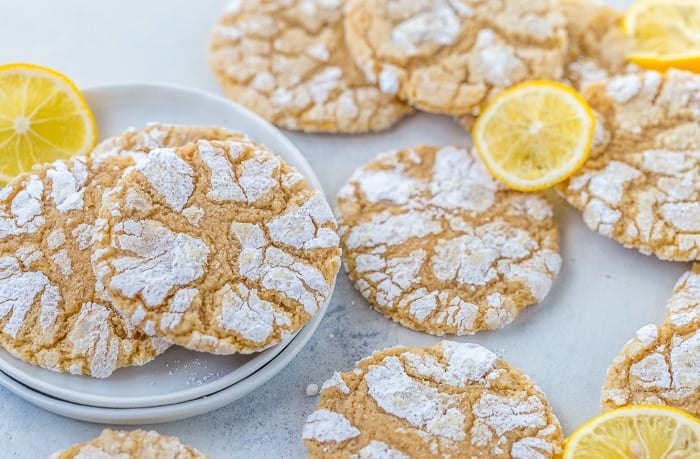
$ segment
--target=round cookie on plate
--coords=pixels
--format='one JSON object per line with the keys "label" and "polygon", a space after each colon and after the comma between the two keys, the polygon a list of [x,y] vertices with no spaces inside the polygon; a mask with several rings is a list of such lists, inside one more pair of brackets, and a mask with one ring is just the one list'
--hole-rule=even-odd
{"label": "round cookie on plate", "polygon": [[696,265],[692,271],[686,273],[679,281],[667,306],[667,320],[661,325],[647,325],[638,330],[635,337],[626,344],[609,369],[601,398],[603,409],[607,410],[630,404],[659,404],[673,406],[684,410],[695,416],[700,416],[700,363],[698,359],[700,352],[700,265]]}
{"label": "round cookie on plate", "polygon": [[102,296],[91,269],[90,259],[95,225],[103,193],[116,182],[124,169],[133,163],[127,158],[118,158],[97,168],[90,159],[78,158],[35,167],[33,171],[16,178],[0,192],[0,345],[12,355],[29,363],[57,371],[103,378],[110,376],[116,368],[144,364],[168,348],[168,344],[134,329],[109,307],[109,302]]}
{"label": "round cookie on plate", "polygon": [[490,176],[475,152],[452,146],[442,147],[422,146],[381,155],[356,171],[338,194],[337,206],[344,263],[357,288],[373,307],[404,326],[437,335],[452,334],[470,334],[483,330],[499,328],[513,321],[521,309],[542,300],[550,289],[561,264],[558,248],[558,232],[550,204],[539,194],[529,194],[507,190]]}
{"label": "round cookie on plate", "polygon": [[95,247],[94,269],[118,311],[147,333],[194,350],[223,354],[256,352],[276,344],[305,325],[328,301],[339,266],[339,251],[336,224],[329,207],[321,194],[311,189],[297,171],[264,147],[248,141],[200,142],[179,148],[154,150],[120,181],[119,185],[107,198],[100,215],[106,220]]}
{"label": "round cookie on plate", "polygon": [[700,76],[689,72],[671,70],[665,74],[650,71],[620,76],[586,86],[583,94],[595,112],[598,122],[590,158],[576,174],[558,186],[559,191],[571,205],[582,211],[584,221],[588,227],[629,247],[665,260],[690,261],[700,259],[700,131]]}
{"label": "round cookie on plate", "polygon": [[92,458],[96,459],[115,458],[162,459],[168,458],[187,459],[204,459],[208,457],[189,446],[183,445],[178,438],[162,435],[154,431],[146,431],[138,430],[127,432],[106,429],[95,439],[81,444],[77,444],[65,450],[52,454],[48,459],[87,459]]}
{"label": "round cookie on plate", "polygon": [[579,90],[588,84],[630,71],[637,67],[627,61],[626,54],[630,47],[630,42],[622,30],[623,13],[596,0],[559,0],[568,25],[569,47],[565,64],[563,81]]}
{"label": "round cookie on plate", "polygon": [[430,348],[410,348],[396,347],[377,352],[358,363],[354,370],[342,374],[336,373],[324,384],[316,411],[309,416],[303,431],[303,437],[311,458],[378,457],[401,459],[412,457],[444,457],[551,458],[560,456],[563,442],[561,427],[542,391],[524,374],[479,345],[443,341]]}
{"label": "round cookie on plate", "polygon": [[384,91],[368,81],[352,59],[345,45],[342,18],[343,0],[292,0],[283,2],[276,0],[235,0],[229,7],[213,32],[210,47],[210,63],[224,91],[229,98],[249,108],[280,127],[312,132],[360,133],[388,128],[412,110],[409,106],[399,101],[393,93]]}
{"label": "round cookie on plate", "polygon": [[153,125],[139,131],[130,131],[102,142],[89,159],[81,158],[39,166],[32,172],[19,177],[0,192],[0,272],[0,343],[11,354],[30,363],[57,371],[89,375],[100,378],[109,377],[116,368],[145,364],[170,346],[160,339],[154,339],[135,329],[112,311],[109,300],[93,273],[90,261],[95,230],[103,196],[135,162],[152,148],[178,144],[198,138],[241,138],[239,134],[221,129],[190,126]]}
{"label": "round cookie on plate", "polygon": [[501,91],[522,81],[542,79],[557,79],[561,78],[567,44],[566,23],[554,0],[522,1],[518,0],[486,1],[462,0],[347,0],[345,8],[346,43],[355,60],[371,81],[376,83],[385,92],[398,94],[401,99],[422,110],[453,115],[478,115],[486,102]]}

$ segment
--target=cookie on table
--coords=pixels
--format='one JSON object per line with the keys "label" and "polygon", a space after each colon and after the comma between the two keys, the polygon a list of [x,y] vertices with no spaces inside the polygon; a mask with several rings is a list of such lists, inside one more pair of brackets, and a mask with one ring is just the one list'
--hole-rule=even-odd
{"label": "cookie on table", "polygon": [[550,205],[541,194],[509,191],[490,176],[475,152],[454,146],[441,147],[421,146],[413,149],[382,154],[355,172],[338,193],[337,207],[344,264],[356,287],[372,306],[391,319],[407,327],[437,335],[452,334],[471,334],[481,330],[500,328],[514,320],[520,310],[543,299],[550,289],[561,264],[558,248],[558,231]]}
{"label": "cookie on table", "polygon": [[602,393],[602,408],[607,410],[630,404],[659,404],[673,406],[684,410],[695,416],[700,416],[700,331],[700,265],[696,265],[692,271],[685,274],[679,282],[667,306],[667,320],[661,325],[647,325],[638,330],[635,337],[626,344],[609,369]]}
{"label": "cookie on table", "polygon": [[671,69],[665,74],[649,71],[620,76],[586,86],[583,93],[596,114],[598,123],[590,158],[576,174],[557,188],[571,205],[582,211],[584,221],[589,228],[645,254],[653,254],[663,260],[690,261],[700,258],[700,135],[700,75]]}
{"label": "cookie on table", "polygon": [[152,338],[132,327],[111,309],[108,299],[102,295],[91,268],[90,260],[98,211],[103,193],[115,183],[125,168],[133,163],[129,158],[115,158],[97,167],[91,159],[78,158],[35,167],[33,171],[20,176],[0,191],[0,345],[11,354],[26,362],[56,371],[105,378],[121,367],[145,364],[170,346],[160,339]]}
{"label": "cookie on table", "polygon": [[127,459],[131,458],[148,459],[208,459],[206,455],[187,445],[183,445],[178,438],[162,435],[154,431],[137,430],[128,432],[106,429],[95,439],[81,444],[77,444],[65,450],[52,454],[49,459],[103,459],[112,458]]}
{"label": "cookie on table", "polygon": [[394,93],[420,110],[455,115],[478,115],[487,101],[506,88],[527,80],[559,79],[562,75],[567,44],[566,23],[555,0],[536,0],[524,2],[519,0],[485,1],[461,0],[347,0],[344,21],[347,47],[369,79],[386,92]]}
{"label": "cookie on table", "polygon": [[434,457],[553,458],[561,453],[563,437],[560,425],[542,391],[524,374],[479,345],[443,341],[429,348],[410,348],[396,347],[377,352],[358,363],[354,370],[342,374],[336,373],[323,386],[319,405],[308,418],[302,436],[312,458],[383,457],[387,458]]}
{"label": "cookie on table", "polygon": [[559,0],[568,25],[569,47],[566,61],[563,81],[580,90],[587,84],[602,80],[612,76],[624,73],[635,66],[627,61],[626,55],[630,47],[629,39],[625,35],[622,29],[623,13],[596,0]]}
{"label": "cookie on table", "polygon": [[229,98],[249,108],[280,127],[311,132],[359,133],[387,129],[412,110],[409,106],[399,101],[393,92],[384,90],[369,82],[354,62],[345,45],[342,18],[343,0],[298,0],[282,1],[274,0],[235,0],[229,7],[212,33],[210,48],[210,64],[224,91]]}
{"label": "cookie on table", "polygon": [[248,141],[200,142],[175,149],[169,148],[154,150],[119,182],[119,186],[106,199],[100,216],[105,219],[94,249],[93,268],[117,310],[147,333],[194,350],[222,354],[255,352],[276,344],[297,331],[324,306],[332,290],[340,262],[335,220],[322,194],[312,189],[295,169],[264,147]]}

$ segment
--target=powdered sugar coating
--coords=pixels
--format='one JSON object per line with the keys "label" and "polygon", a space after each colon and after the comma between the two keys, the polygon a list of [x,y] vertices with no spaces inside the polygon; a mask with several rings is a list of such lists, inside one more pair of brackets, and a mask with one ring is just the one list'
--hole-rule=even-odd
{"label": "powdered sugar coating", "polygon": [[[310,189],[292,168],[265,148],[248,140],[213,142],[203,141],[173,150],[157,150],[123,178],[115,192],[108,197],[101,214],[105,220],[93,265],[115,306],[136,325],[147,332],[192,349],[222,354],[255,352],[274,345],[303,326],[327,302],[339,264],[339,252],[335,221],[323,196]],[[189,174],[177,176],[188,183],[186,196],[174,200],[165,197],[161,180],[153,180],[146,171],[153,169],[150,162],[161,163],[163,154]],[[131,202],[149,203],[137,206]]]}
{"label": "powdered sugar coating", "polygon": [[303,430],[302,438],[307,439],[315,439],[326,442],[341,442],[357,436],[361,433],[356,427],[352,426],[348,420],[342,415],[329,410],[317,410],[309,416]]}
{"label": "powdered sugar coating", "polygon": [[175,154],[175,149],[158,149],[152,150],[148,157],[148,160],[142,161],[136,165],[136,169],[146,178],[162,197],[168,205],[176,211],[181,211],[188,200],[194,188],[192,177],[194,173],[190,167]]}
{"label": "powdered sugar coating", "polygon": [[667,319],[662,325],[648,325],[641,328],[633,339],[628,342],[614,360],[608,371],[606,382],[602,391],[602,405],[605,410],[629,404],[651,403],[668,405],[683,409],[696,416],[700,415],[700,405],[697,398],[700,393],[700,363],[697,358],[700,353],[700,317],[697,307],[700,302],[699,276],[700,268],[697,264],[692,270],[684,274],[677,284],[673,294],[667,303]]}
{"label": "powdered sugar coating", "polygon": [[[448,456],[455,457],[554,457],[561,452],[563,440],[560,426],[542,392],[523,374],[495,356],[492,352],[478,345],[443,341],[430,348],[393,348],[378,352],[359,362],[353,371],[334,375],[322,388],[320,404],[307,422],[304,438],[310,457],[387,457],[391,458]],[[358,431],[351,436],[330,438],[312,429],[318,416],[325,417],[329,410]],[[339,379],[348,390],[338,390]],[[535,451],[542,456],[533,456]]]}
{"label": "powdered sugar coating", "polygon": [[585,223],[592,229],[625,245],[666,260],[691,261],[700,258],[700,190],[700,128],[697,123],[697,108],[700,103],[700,77],[687,72],[672,70],[664,75],[654,72],[641,72],[620,76],[587,86],[584,94],[598,114],[600,136],[598,135],[589,160],[573,177],[558,188],[561,194],[574,206],[582,211]]}
{"label": "powdered sugar coating", "polygon": [[41,202],[44,190],[44,184],[38,176],[33,173],[24,178],[25,182],[21,188],[14,194],[14,187],[8,185],[2,191],[2,200],[3,204],[0,210],[0,238],[4,239],[10,236],[28,233],[35,233],[45,224],[45,217],[42,215]]}
{"label": "powdered sugar coating", "polygon": [[369,459],[373,458],[378,459],[408,459],[410,457],[397,450],[390,448],[387,444],[373,440],[369,444],[358,451],[357,455],[350,456],[353,458],[361,459],[365,458]]}
{"label": "powdered sugar coating", "polygon": [[49,459],[128,459],[133,458],[154,459],[158,458],[197,459],[208,459],[206,455],[189,446],[182,444],[178,438],[162,435],[154,431],[135,430],[130,432],[122,431],[115,431],[107,429],[102,432],[100,436],[91,441],[75,445],[65,450],[52,454]]}
{"label": "powdered sugar coating", "polygon": [[357,170],[338,194],[339,231],[346,267],[358,289],[373,306],[402,325],[440,335],[447,333],[464,334],[501,327],[514,319],[521,308],[542,300],[547,294],[560,267],[561,259],[558,253],[558,235],[551,207],[542,196],[505,190],[489,174],[474,153],[458,147],[417,147],[416,149],[384,154]]}
{"label": "powdered sugar coating", "polygon": [[410,111],[406,105],[398,101],[389,87],[377,87],[370,83],[356,66],[345,47],[342,23],[343,2],[320,0],[294,0],[283,2],[271,0],[249,0],[239,3],[237,8],[226,11],[212,33],[210,49],[210,64],[228,97],[248,107],[279,126],[302,131],[355,133],[386,129]]}
{"label": "powdered sugar coating", "polygon": [[27,228],[30,222],[43,221],[36,231],[16,232],[7,238],[0,237],[0,293],[0,327],[0,343],[11,354],[28,362],[56,371],[90,375],[97,378],[106,378],[120,367],[144,364],[166,349],[167,345],[136,331],[110,309],[100,296],[90,265],[90,254],[98,209],[105,190],[114,185],[122,170],[133,163],[122,158],[97,165],[94,161],[82,157],[67,161],[60,161],[35,168],[33,172],[20,177],[8,185],[5,199],[0,203],[1,213],[18,216],[16,228]]}
{"label": "powdered sugar coating", "polygon": [[510,0],[491,2],[468,0],[387,0],[375,1],[351,0],[346,3],[344,22],[347,46],[368,79],[422,110],[455,115],[477,115],[488,100],[509,86],[531,79],[557,79],[561,77],[567,41],[564,19],[554,1],[544,0],[525,2]]}

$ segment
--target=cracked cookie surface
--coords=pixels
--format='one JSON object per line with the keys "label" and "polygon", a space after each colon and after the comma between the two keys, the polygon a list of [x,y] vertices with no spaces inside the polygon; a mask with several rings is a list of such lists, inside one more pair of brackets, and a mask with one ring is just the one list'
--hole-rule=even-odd
{"label": "cracked cookie surface", "polygon": [[200,142],[179,148],[154,150],[119,182],[119,186],[107,199],[101,214],[106,221],[96,245],[93,267],[119,311],[147,333],[194,350],[223,354],[256,352],[276,344],[297,331],[325,304],[331,292],[339,265],[339,251],[335,220],[323,196],[310,188],[298,172],[264,147],[248,141]]}
{"label": "cracked cookie surface", "polygon": [[481,330],[500,328],[514,320],[521,309],[542,300],[550,289],[561,264],[558,248],[558,232],[550,204],[540,195],[507,190],[492,178],[474,152],[451,146],[441,148],[422,146],[414,149],[383,154],[356,171],[338,194],[337,203],[343,259],[348,272],[358,289],[374,308],[406,327],[438,335],[451,334],[471,334]]}
{"label": "cracked cookie surface", "polygon": [[229,7],[212,33],[210,48],[210,64],[228,98],[244,105],[279,126],[290,129],[315,132],[360,133],[388,128],[412,110],[409,106],[399,101],[394,94],[387,93],[368,81],[354,62],[345,46],[341,0],[235,0]]}
{"label": "cracked cookie surface", "polygon": [[684,274],[675,287],[673,295],[667,304],[667,319],[662,325],[647,325],[638,330],[635,337],[626,344],[609,369],[602,393],[602,407],[607,410],[630,404],[659,404],[673,406],[684,410],[695,416],[700,416],[700,363],[697,358],[700,353],[700,265],[695,264],[693,270]]}
{"label": "cracked cookie surface", "polygon": [[52,454],[48,459],[127,459],[131,458],[148,459],[208,459],[206,455],[189,446],[183,445],[178,438],[162,435],[154,431],[137,430],[128,432],[106,429],[95,439],[81,444],[77,444],[65,450]]}
{"label": "cracked cookie surface", "polygon": [[127,158],[116,158],[97,166],[90,159],[79,158],[40,166],[13,181],[0,192],[0,343],[10,354],[24,361],[56,371],[105,378],[118,368],[147,363],[170,346],[161,340],[151,338],[133,328],[111,309],[109,301],[101,293],[91,269],[90,259],[97,216],[103,193],[116,182],[125,168],[133,163]]}
{"label": "cracked cookie surface", "polygon": [[700,126],[697,121],[700,116],[700,76],[687,72],[671,70],[665,74],[650,71],[620,76],[586,86],[584,94],[596,114],[598,121],[590,158],[574,176],[557,187],[570,204],[582,211],[584,221],[589,228],[645,254],[653,254],[663,260],[690,261],[700,259]]}
{"label": "cracked cookie surface", "polygon": [[567,27],[569,39],[569,46],[565,65],[563,81],[580,91],[585,85],[624,73],[636,67],[627,61],[626,56],[631,44],[622,30],[623,13],[596,0],[560,0],[562,11],[567,20]]}
{"label": "cracked cookie surface", "polygon": [[421,110],[454,115],[478,115],[486,103],[501,91],[522,81],[542,79],[559,79],[562,75],[567,40],[564,19],[553,0],[537,0],[525,2],[514,0],[485,1],[481,0],[348,0],[345,9],[346,42],[352,54],[369,79],[386,92],[394,93]]}
{"label": "cracked cookie surface", "polygon": [[479,345],[443,341],[429,348],[394,348],[386,349],[358,362],[354,370],[342,374],[336,373],[324,384],[316,411],[309,416],[303,431],[303,437],[311,458],[347,458],[380,457],[403,459],[411,457],[482,457],[527,459],[559,457],[563,441],[561,428],[543,392],[524,374]]}

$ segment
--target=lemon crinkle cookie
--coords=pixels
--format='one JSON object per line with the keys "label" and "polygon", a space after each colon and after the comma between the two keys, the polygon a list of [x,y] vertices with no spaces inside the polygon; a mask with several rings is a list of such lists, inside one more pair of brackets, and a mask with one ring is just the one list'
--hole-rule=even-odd
{"label": "lemon crinkle cookie", "polygon": [[492,1],[470,0],[347,0],[345,9],[346,42],[352,54],[369,79],[386,92],[395,93],[421,110],[454,115],[478,115],[485,103],[502,90],[526,80],[561,78],[567,42],[564,17],[553,0],[520,1],[516,0]]}
{"label": "lemon crinkle cookie", "polygon": [[368,81],[352,59],[344,43],[342,0],[236,0],[229,6],[212,35],[210,50],[210,63],[226,95],[283,128],[315,132],[360,133],[388,128],[412,110],[409,106],[399,101],[391,91],[383,90]]}
{"label": "lemon crinkle cookie", "polygon": [[311,458],[343,458],[382,457],[398,459],[413,457],[439,457],[552,458],[560,455],[563,441],[561,428],[543,392],[524,374],[479,345],[443,341],[430,348],[410,348],[396,347],[377,352],[358,363],[352,371],[334,374],[323,386],[320,402],[304,426],[303,437]]}
{"label": "lemon crinkle cookie", "polygon": [[200,142],[179,148],[155,150],[122,179],[101,210],[105,221],[96,245],[94,269],[113,301],[114,307],[147,333],[195,350],[223,354],[255,352],[278,343],[299,329],[324,306],[330,295],[339,265],[339,252],[335,221],[323,196],[310,188],[298,172],[264,147],[248,141]]}
{"label": "lemon crinkle cookie", "polygon": [[95,439],[81,444],[77,444],[65,450],[52,454],[49,459],[106,459],[110,458],[119,459],[208,459],[206,455],[187,445],[183,445],[178,438],[162,435],[154,431],[137,430],[128,432],[106,429]]}
{"label": "lemon crinkle cookie", "polygon": [[700,115],[700,76],[685,71],[671,70],[665,74],[649,71],[615,77],[586,87],[584,94],[597,116],[597,125],[590,157],[580,170],[557,188],[570,204],[582,211],[584,221],[589,228],[645,254],[653,254],[664,260],[691,261],[700,258],[700,128],[697,120]]}
{"label": "lemon crinkle cookie", "polygon": [[97,218],[102,199],[128,169],[153,148],[186,143],[199,138],[241,138],[239,134],[219,128],[154,124],[142,130],[130,130],[123,134],[106,140],[96,147],[89,159],[79,158],[41,166],[15,180],[1,192],[0,204],[0,322],[2,329],[0,340],[6,350],[22,360],[54,370],[104,378],[120,367],[145,364],[170,346],[160,339],[150,337],[134,328],[111,309],[111,302],[92,272],[90,261],[96,228],[103,223]]}
{"label": "lemon crinkle cookie", "polygon": [[695,265],[692,271],[686,272],[678,282],[670,299],[667,304],[667,317],[665,322],[660,325],[647,325],[638,330],[634,338],[627,343],[608,370],[606,381],[602,391],[602,404],[604,409],[611,409],[630,404],[662,404],[682,409],[695,416],[700,416],[700,363],[698,359],[700,352],[700,265]]}
{"label": "lemon crinkle cookie", "polygon": [[404,326],[434,334],[471,334],[481,330],[500,328],[514,320],[521,309],[542,300],[549,291],[560,267],[561,259],[558,253],[558,232],[550,204],[540,195],[507,190],[492,178],[474,152],[456,146],[438,147],[423,146],[412,149],[382,154],[356,171],[338,194],[337,205],[344,263],[357,288],[373,307]]}

